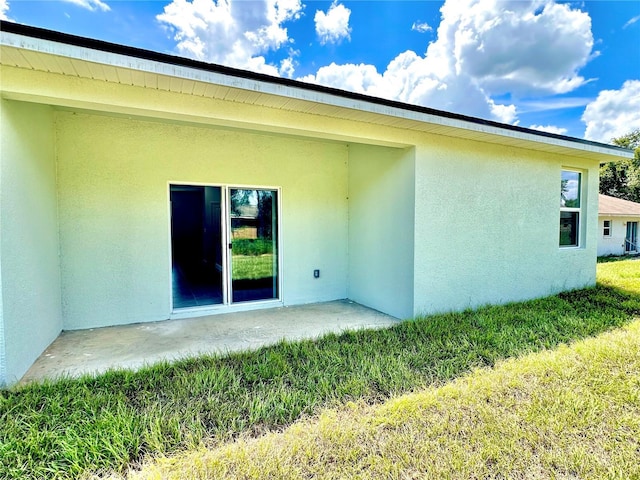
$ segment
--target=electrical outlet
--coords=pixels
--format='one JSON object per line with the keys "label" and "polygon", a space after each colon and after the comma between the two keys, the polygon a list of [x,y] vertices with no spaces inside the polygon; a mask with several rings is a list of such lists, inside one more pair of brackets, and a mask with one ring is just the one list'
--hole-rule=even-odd
{"label": "electrical outlet", "polygon": [[315,279],[316,277],[316,279],[320,277],[320,271],[319,269],[315,269],[313,273],[314,277]]}

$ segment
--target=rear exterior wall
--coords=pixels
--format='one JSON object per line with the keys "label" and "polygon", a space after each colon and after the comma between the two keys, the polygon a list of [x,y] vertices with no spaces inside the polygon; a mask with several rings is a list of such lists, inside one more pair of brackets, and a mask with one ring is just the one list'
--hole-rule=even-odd
{"label": "rear exterior wall", "polygon": [[413,148],[399,149],[360,145],[351,145],[349,151],[349,298],[355,301],[402,319],[413,317],[414,233],[414,201],[415,169]]}
{"label": "rear exterior wall", "polygon": [[0,263],[1,278],[0,291],[0,385],[13,383],[21,377],[45,348],[55,339],[62,329],[61,297],[57,219],[54,114],[50,107],[33,104],[0,100]]}
{"label": "rear exterior wall", "polygon": [[[281,188],[281,212],[282,298],[285,305],[342,299],[347,297],[347,259],[348,237],[347,189],[348,147],[341,144],[300,140],[289,137],[161,123],[80,113],[58,112],[56,121],[58,169],[59,218],[64,329],[74,329],[166,319],[170,316],[171,281],[169,183],[267,187]],[[320,278],[314,279],[313,269],[321,270]]]}
{"label": "rear exterior wall", "polygon": [[[5,371],[17,377],[60,331],[167,319],[172,316],[169,183],[281,188],[282,301],[289,305],[349,298],[400,317],[529,299],[595,283],[598,164],[581,159],[335,119],[331,121],[311,115],[285,119],[288,123],[321,122],[328,132],[344,130],[359,141],[354,143],[315,139],[310,129],[304,137],[183,123],[58,110],[19,102],[3,104],[2,151],[1,325],[0,340]],[[580,247],[559,248],[560,176],[565,167],[583,172]],[[255,108],[251,120],[268,126],[284,119],[284,113]],[[36,346],[25,347],[34,328],[43,333]],[[364,145],[375,136],[399,148]],[[217,103],[199,102],[196,107],[213,110]],[[169,99],[182,106],[182,96]],[[35,303],[23,303],[33,293]]]}
{"label": "rear exterior wall", "polygon": [[[444,138],[430,137],[427,142],[416,147],[415,257],[414,314],[450,311],[535,298],[595,284],[598,172],[598,164],[580,159],[462,140],[451,141]],[[559,248],[559,232],[561,173],[562,169],[579,169],[582,173],[582,202],[580,244],[579,248]]]}

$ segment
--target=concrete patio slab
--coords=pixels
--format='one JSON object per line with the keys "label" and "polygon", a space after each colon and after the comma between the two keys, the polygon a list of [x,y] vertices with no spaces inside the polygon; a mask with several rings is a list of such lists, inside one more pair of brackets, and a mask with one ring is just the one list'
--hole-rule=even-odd
{"label": "concrete patio slab", "polygon": [[47,348],[21,380],[22,384],[43,379],[103,372],[111,368],[123,368],[134,369],[163,360],[173,360],[196,355],[200,353],[223,353],[253,349],[276,343],[283,339],[292,340],[315,338],[327,333],[366,328],[382,328],[399,323],[398,319],[347,300],[299,306],[266,309],[177,320],[173,320],[64,332]]}

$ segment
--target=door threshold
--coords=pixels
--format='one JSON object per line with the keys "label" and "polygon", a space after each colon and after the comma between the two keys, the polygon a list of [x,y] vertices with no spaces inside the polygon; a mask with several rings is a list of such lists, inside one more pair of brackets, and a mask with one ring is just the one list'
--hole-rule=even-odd
{"label": "door threshold", "polygon": [[267,300],[265,301],[259,301],[243,302],[242,304],[224,305],[217,305],[197,307],[191,307],[175,309],[171,312],[169,319],[181,319],[215,315],[238,312],[248,311],[262,309],[284,307],[282,300]]}

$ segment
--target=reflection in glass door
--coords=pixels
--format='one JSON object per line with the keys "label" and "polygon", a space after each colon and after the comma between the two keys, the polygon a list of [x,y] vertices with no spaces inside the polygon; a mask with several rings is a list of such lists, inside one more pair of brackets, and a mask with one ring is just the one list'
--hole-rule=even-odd
{"label": "reflection in glass door", "polygon": [[239,302],[274,299],[278,299],[278,244],[277,191],[261,189],[233,189],[229,189],[229,205],[230,227],[229,237],[231,281],[231,299],[233,303]]}

